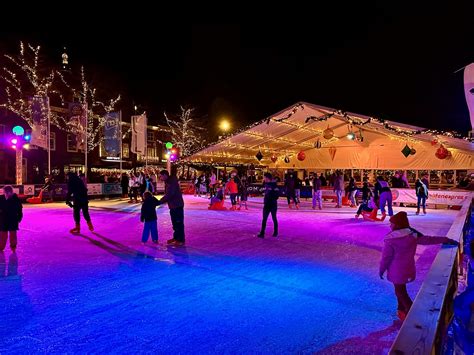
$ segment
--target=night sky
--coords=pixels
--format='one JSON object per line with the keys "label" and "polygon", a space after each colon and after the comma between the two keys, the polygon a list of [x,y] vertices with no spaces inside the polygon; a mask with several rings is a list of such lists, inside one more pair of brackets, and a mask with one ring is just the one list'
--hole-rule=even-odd
{"label": "night sky", "polygon": [[453,72],[474,61],[474,12],[461,6],[428,10],[423,8],[396,8],[385,5],[354,5],[350,8],[337,4],[332,7],[313,9],[302,7],[273,14],[255,15],[248,19],[235,16],[226,23],[227,16],[216,16],[222,23],[205,23],[198,17],[179,20],[179,16],[167,21],[166,16],[122,19],[116,28],[110,24],[94,26],[90,36],[67,25],[60,31],[43,28],[36,31],[20,30],[0,33],[0,52],[14,53],[19,39],[42,45],[46,55],[60,63],[62,47],[66,45],[73,70],[83,63],[96,85],[113,94],[121,93],[125,96],[122,105],[125,115],[130,114],[134,103],[147,112],[153,123],[163,122],[163,111],[177,112],[180,105],[196,108],[197,115],[204,118],[209,128],[214,129],[222,116],[230,118],[234,126],[242,126],[264,118],[299,101],[305,101],[316,104],[430,128],[453,129],[466,133],[470,126],[463,88],[463,72]]}

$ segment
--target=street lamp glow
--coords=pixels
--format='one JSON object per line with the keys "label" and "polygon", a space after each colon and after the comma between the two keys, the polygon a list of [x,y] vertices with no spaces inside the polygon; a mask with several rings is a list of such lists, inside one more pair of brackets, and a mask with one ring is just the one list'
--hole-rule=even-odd
{"label": "street lamp glow", "polygon": [[225,132],[229,130],[231,126],[229,121],[225,119],[223,119],[220,123],[220,129]]}

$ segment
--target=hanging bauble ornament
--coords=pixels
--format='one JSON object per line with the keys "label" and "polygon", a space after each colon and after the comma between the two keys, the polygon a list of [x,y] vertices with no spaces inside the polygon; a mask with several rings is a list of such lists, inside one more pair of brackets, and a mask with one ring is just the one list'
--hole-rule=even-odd
{"label": "hanging bauble ornament", "polygon": [[332,160],[332,161],[334,160],[337,149],[334,147],[330,147],[329,149],[329,153]]}
{"label": "hanging bauble ornament", "polygon": [[328,128],[323,131],[323,136],[324,138],[329,140],[330,139],[334,137],[334,132],[331,128],[330,129],[328,124]]}
{"label": "hanging bauble ornament", "polygon": [[285,163],[289,163],[290,162],[290,158],[287,156],[285,156],[284,161]]}
{"label": "hanging bauble ornament", "polygon": [[271,157],[272,162],[275,163],[277,160],[278,159],[276,155],[274,153]]}
{"label": "hanging bauble ornament", "polygon": [[436,150],[435,156],[439,159],[446,159],[448,156],[449,151],[442,145]]}
{"label": "hanging bauble ornament", "polygon": [[321,144],[320,140],[318,139],[314,144],[314,148],[319,149],[320,149],[322,145]]}
{"label": "hanging bauble ornament", "polygon": [[431,145],[434,146],[438,144],[438,143],[437,139],[433,139],[431,142]]}
{"label": "hanging bauble ornament", "polygon": [[258,161],[261,161],[263,157],[263,155],[260,150],[259,150],[255,157],[256,157]]}
{"label": "hanging bauble ornament", "polygon": [[401,151],[404,156],[407,157],[411,154],[411,148],[406,144],[404,148],[401,150],[403,151]]}
{"label": "hanging bauble ornament", "polygon": [[297,155],[297,159],[300,161],[301,161],[305,160],[306,156],[304,151],[300,151]]}
{"label": "hanging bauble ornament", "polygon": [[411,148],[410,155],[415,155],[416,154],[416,150],[413,148]]}

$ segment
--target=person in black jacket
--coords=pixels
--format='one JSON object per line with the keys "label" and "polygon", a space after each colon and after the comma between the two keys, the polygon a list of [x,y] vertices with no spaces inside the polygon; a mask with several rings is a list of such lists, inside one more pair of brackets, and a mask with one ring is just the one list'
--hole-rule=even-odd
{"label": "person in black jacket", "polygon": [[75,227],[69,231],[73,234],[80,233],[80,212],[82,209],[83,216],[87,223],[90,231],[94,231],[88,209],[88,202],[87,189],[85,185],[81,179],[74,173],[70,172],[67,176],[68,176],[68,190],[66,198],[66,203],[68,206],[73,208],[73,215],[75,223]]}
{"label": "person in black jacket", "polygon": [[279,197],[279,189],[276,183],[273,179],[272,174],[268,172],[264,174],[264,186],[265,190],[264,195],[264,199],[263,216],[261,230],[257,236],[260,238],[264,238],[265,231],[268,218],[269,214],[271,214],[274,226],[273,238],[278,236],[277,206],[277,201]]}
{"label": "person in black jacket", "polygon": [[54,190],[52,182],[52,178],[50,176],[46,176],[45,178],[45,182],[41,189],[41,190],[49,193],[49,202],[54,202]]}
{"label": "person in black jacket", "polygon": [[171,245],[182,246],[185,244],[184,221],[184,202],[177,177],[175,176],[170,176],[168,170],[162,170],[160,173],[160,179],[165,182],[165,194],[158,202],[159,205],[167,203],[170,210],[170,214],[173,228],[174,231],[173,238],[168,240],[167,244]]}
{"label": "person in black jacket", "polygon": [[9,237],[10,240],[10,247],[13,252],[15,252],[17,247],[17,231],[19,228],[19,224],[23,217],[22,208],[22,204],[19,198],[13,191],[12,186],[8,185],[3,187],[4,195],[0,197],[0,251],[1,253],[5,248]]}
{"label": "person in black jacket", "polygon": [[121,177],[120,184],[121,182],[122,196],[124,198],[126,198],[129,191],[129,178],[127,174],[125,173],[123,173]]}
{"label": "person in black jacket", "polygon": [[157,219],[156,208],[158,205],[158,200],[153,196],[151,192],[147,191],[144,194],[144,201],[141,208],[141,214],[140,218],[141,222],[144,222],[144,227],[142,235],[142,244],[147,242],[150,234],[151,234],[152,242],[156,244],[158,240]]}

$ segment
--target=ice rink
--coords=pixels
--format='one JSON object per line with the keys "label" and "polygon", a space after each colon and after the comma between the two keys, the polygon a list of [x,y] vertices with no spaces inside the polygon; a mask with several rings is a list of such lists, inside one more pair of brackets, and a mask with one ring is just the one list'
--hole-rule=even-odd
{"label": "ice rink", "polygon": [[[170,354],[219,353],[264,354],[268,353],[379,354],[387,352],[401,324],[396,320],[396,302],[391,283],[378,277],[378,267],[384,234],[389,231],[389,221],[374,223],[355,219],[352,208],[334,209],[332,204],[325,204],[324,211],[313,211],[307,201],[299,211],[287,209],[282,198],[279,211],[280,237],[271,238],[272,224],[270,218],[265,239],[256,238],[261,222],[261,200],[255,199],[250,202],[248,211],[208,211],[205,198],[186,196],[185,221],[187,243],[185,247],[168,248],[163,244],[172,235],[168,207],[158,208],[158,217],[160,245],[141,245],[140,206],[117,201],[91,201],[91,216],[97,232],[90,233],[83,222],[81,235],[73,236],[68,231],[73,227],[72,210],[62,203],[25,207],[17,254],[11,254],[9,247],[0,256],[0,353],[166,353]],[[414,208],[407,208],[412,226],[428,235],[443,235],[448,231],[457,211],[429,210],[426,216],[414,216]],[[440,246],[419,246],[417,257],[418,278],[409,287],[410,294],[414,297]]]}

